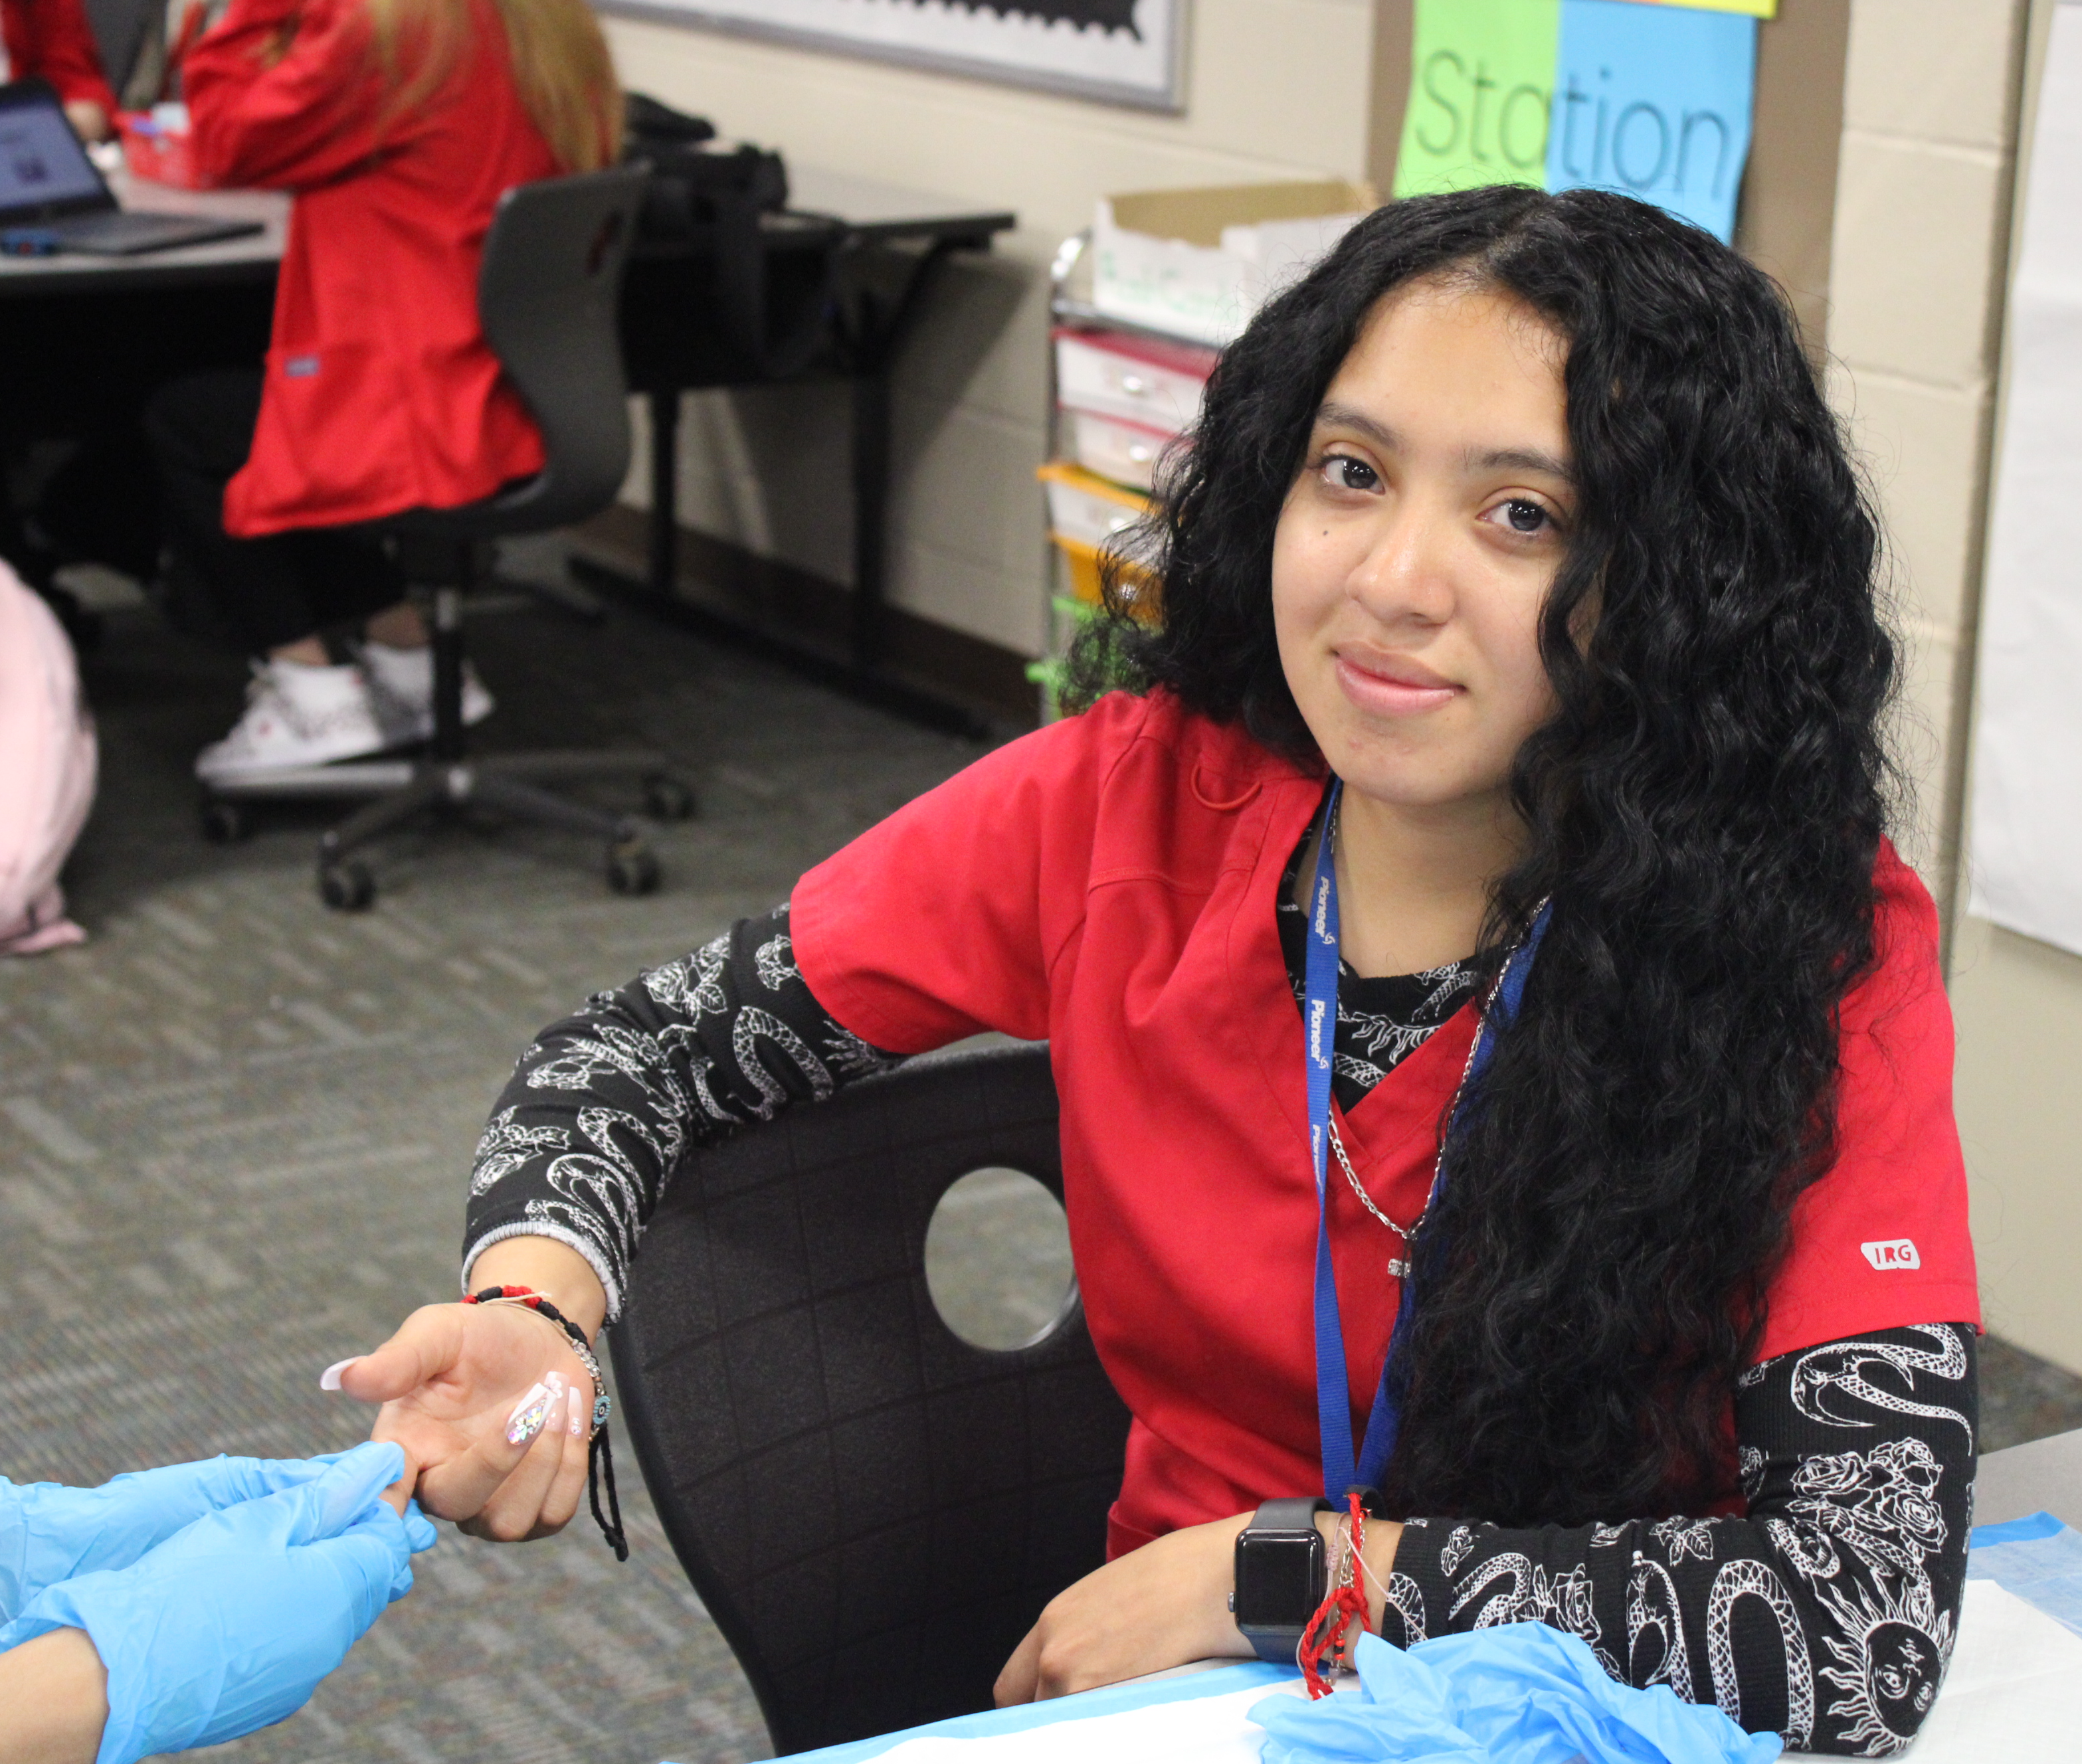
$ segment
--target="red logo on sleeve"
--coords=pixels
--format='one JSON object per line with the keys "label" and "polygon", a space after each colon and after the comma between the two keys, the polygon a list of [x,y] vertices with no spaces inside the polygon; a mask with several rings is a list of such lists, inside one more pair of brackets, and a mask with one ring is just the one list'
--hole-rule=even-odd
{"label": "red logo on sleeve", "polygon": [[1860,1244],[1861,1251],[1870,1265],[1877,1271],[1890,1271],[1898,1269],[1915,1269],[1920,1268],[1920,1257],[1914,1241],[1905,1239],[1869,1242]]}

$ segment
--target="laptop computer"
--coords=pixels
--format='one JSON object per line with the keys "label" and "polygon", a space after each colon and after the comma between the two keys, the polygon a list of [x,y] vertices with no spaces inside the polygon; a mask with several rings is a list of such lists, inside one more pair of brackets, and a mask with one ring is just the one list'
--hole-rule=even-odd
{"label": "laptop computer", "polygon": [[74,133],[54,89],[37,78],[0,85],[0,233],[27,229],[49,238],[48,248],[101,255],[124,255],[248,235],[263,230],[258,221],[124,211]]}

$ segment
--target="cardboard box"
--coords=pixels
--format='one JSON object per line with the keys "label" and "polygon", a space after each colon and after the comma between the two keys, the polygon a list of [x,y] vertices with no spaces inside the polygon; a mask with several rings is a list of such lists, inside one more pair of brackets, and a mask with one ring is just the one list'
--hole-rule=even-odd
{"label": "cardboard box", "polygon": [[1093,234],[1093,305],[1110,316],[1204,343],[1223,345],[1237,336],[1263,301],[1317,262],[1357,219],[1378,205],[1372,187],[1336,179],[1131,193],[1100,199]]}

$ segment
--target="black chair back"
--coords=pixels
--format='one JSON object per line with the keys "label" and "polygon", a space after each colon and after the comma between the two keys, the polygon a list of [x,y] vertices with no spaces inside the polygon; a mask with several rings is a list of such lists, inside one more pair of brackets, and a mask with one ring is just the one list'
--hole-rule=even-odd
{"label": "black chair back", "polygon": [[133,95],[126,91],[145,49],[155,32],[164,32],[166,0],[85,0],[85,10],[103,74],[120,103]]}
{"label": "black chair back", "polygon": [[1098,1363],[1074,1295],[1053,1328],[1023,1349],[997,1354],[965,1344],[941,1320],[925,1282],[924,1238],[939,1198],[964,1173],[997,1165],[1027,1172],[1061,1198],[1057,1102],[1045,1047],[929,1057],[790,1113],[686,1163],[649,1227],[612,1344],[622,1416],[660,1516],[690,1580],[746,1670],[779,1753],[833,1744],[988,1706],[995,1676],[1049,1598],[1103,1560],[1106,1514],[1122,1475],[1127,1414]]}
{"label": "black chair back", "polygon": [[485,499],[452,510],[413,510],[381,523],[389,531],[463,542],[555,528],[588,519],[612,503],[626,478],[632,446],[617,319],[622,277],[640,208],[648,168],[636,165],[527,183],[508,190],[499,201],[487,241],[478,282],[478,309],[487,339],[541,431],[546,459],[543,470]]}

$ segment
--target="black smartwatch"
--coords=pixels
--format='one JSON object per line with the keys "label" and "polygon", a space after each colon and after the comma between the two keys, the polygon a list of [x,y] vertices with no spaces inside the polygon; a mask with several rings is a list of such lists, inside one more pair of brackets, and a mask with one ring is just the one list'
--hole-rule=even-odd
{"label": "black smartwatch", "polygon": [[1237,1626],[1261,1658],[1276,1664],[1293,1665],[1305,1627],[1320,1606],[1327,1590],[1328,1566],[1325,1544],[1313,1520],[1317,1513],[1333,1510],[1327,1499],[1305,1497],[1271,1500],[1262,1504],[1235,1543],[1234,1589],[1229,1602]]}

